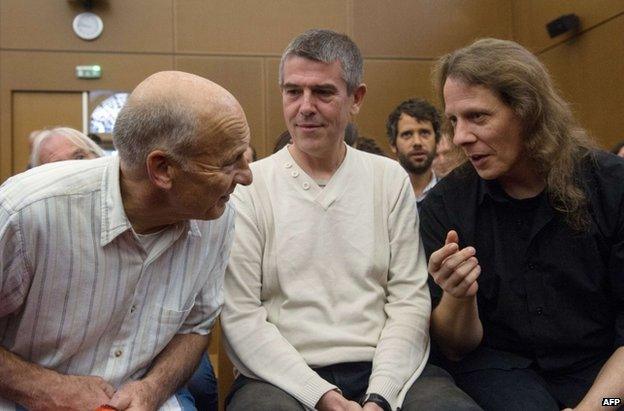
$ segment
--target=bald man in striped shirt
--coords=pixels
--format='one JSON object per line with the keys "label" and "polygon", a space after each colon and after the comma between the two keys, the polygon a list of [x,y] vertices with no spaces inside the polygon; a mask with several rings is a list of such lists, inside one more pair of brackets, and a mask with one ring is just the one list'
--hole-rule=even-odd
{"label": "bald man in striped shirt", "polygon": [[160,72],[148,78],[135,89],[119,115],[113,136],[119,156],[79,161],[65,161],[41,166],[9,179],[0,189],[0,410],[29,409],[93,410],[104,403],[120,409],[155,410],[185,410],[174,393],[190,377],[207,345],[208,334],[221,307],[223,276],[232,241],[234,210],[227,200],[237,184],[249,185],[252,178],[244,153],[249,144],[249,130],[243,111],[233,96],[220,86],[198,76],[179,72]]}

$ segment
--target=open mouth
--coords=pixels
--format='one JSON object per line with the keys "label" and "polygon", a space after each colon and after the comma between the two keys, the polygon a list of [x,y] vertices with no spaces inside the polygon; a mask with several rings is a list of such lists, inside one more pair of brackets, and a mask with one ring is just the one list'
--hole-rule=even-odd
{"label": "open mouth", "polygon": [[486,160],[488,156],[489,155],[485,155],[477,154],[475,155],[470,155],[469,158],[473,165],[474,165],[477,167],[483,165]]}

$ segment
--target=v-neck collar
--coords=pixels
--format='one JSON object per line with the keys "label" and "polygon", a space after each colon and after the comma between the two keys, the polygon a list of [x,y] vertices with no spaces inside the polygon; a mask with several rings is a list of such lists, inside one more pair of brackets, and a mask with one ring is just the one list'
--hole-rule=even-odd
{"label": "v-neck collar", "polygon": [[297,163],[290,153],[287,146],[276,153],[276,160],[278,164],[278,168],[296,189],[301,194],[319,205],[326,210],[337,200],[344,190],[344,177],[347,173],[348,165],[353,159],[353,153],[350,151],[354,149],[346,145],[346,152],[343,161],[324,187],[320,187],[313,178],[308,175]]}

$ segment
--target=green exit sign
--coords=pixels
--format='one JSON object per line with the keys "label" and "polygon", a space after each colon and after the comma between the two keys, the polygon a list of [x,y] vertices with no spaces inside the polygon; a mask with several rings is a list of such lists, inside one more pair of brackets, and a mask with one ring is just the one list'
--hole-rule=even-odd
{"label": "green exit sign", "polygon": [[86,79],[96,79],[101,78],[102,74],[102,70],[100,65],[78,65],[75,69],[77,78]]}

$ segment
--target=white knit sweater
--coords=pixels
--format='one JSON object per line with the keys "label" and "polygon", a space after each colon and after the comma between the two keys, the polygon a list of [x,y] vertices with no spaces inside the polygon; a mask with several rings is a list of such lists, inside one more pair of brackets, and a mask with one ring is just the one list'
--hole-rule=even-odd
{"label": "white knit sweater", "polygon": [[324,393],[335,387],[320,377],[312,368],[344,362],[373,361],[373,369],[367,392],[382,394],[394,408],[401,405],[405,392],[424,367],[428,355],[430,302],[425,259],[418,232],[416,204],[408,176],[396,161],[348,148],[344,161],[324,188],[320,188],[295,162],[286,148],[268,158],[252,164],[254,183],[248,187],[238,186],[233,200],[238,210],[234,243],[225,280],[225,303],[221,321],[232,362],[244,375],[270,382],[291,394],[306,406],[312,408]]}

